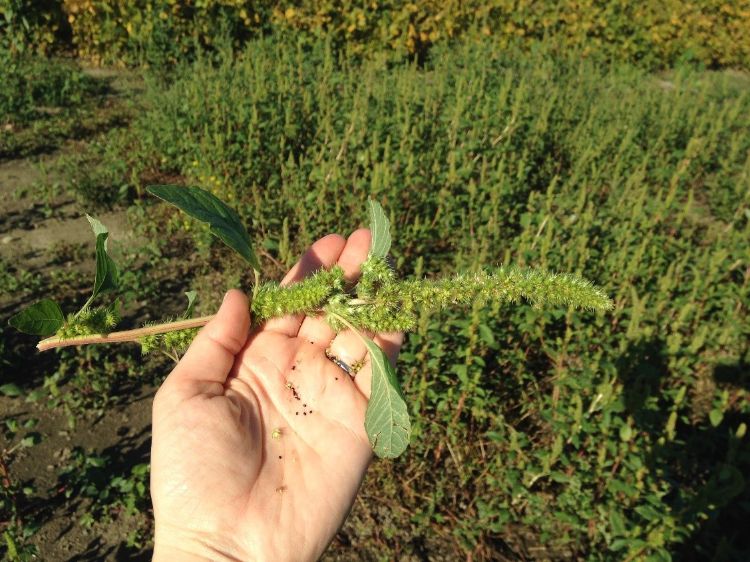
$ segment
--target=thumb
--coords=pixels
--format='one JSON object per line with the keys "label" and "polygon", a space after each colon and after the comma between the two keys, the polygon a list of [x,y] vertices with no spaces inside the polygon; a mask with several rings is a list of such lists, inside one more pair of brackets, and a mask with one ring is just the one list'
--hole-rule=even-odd
{"label": "thumb", "polygon": [[179,388],[188,394],[198,394],[204,392],[213,393],[210,387],[215,387],[217,383],[223,386],[238,354],[246,342],[250,325],[249,303],[246,295],[237,289],[226,292],[223,303],[216,315],[198,334],[183,357],[164,383],[174,388]]}

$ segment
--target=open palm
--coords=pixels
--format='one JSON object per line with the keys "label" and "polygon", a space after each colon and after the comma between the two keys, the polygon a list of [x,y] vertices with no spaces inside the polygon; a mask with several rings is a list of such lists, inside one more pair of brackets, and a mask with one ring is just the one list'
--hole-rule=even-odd
{"label": "open palm", "polygon": [[[369,361],[353,379],[325,355],[327,349],[350,365],[366,358],[365,346],[350,331],[335,335],[322,319],[302,316],[275,319],[248,334],[250,323],[247,299],[240,291],[229,292],[216,318],[203,329],[158,392],[153,407],[152,492],[156,524],[155,559],[266,560],[314,560],[323,552],[348,513],[372,455],[363,424],[370,388]],[[370,231],[358,230],[346,240],[334,234],[317,241],[288,274],[283,283],[294,283],[319,268],[340,264],[348,280],[355,281],[370,246]],[[401,334],[380,334],[374,339],[394,361],[401,343]]]}

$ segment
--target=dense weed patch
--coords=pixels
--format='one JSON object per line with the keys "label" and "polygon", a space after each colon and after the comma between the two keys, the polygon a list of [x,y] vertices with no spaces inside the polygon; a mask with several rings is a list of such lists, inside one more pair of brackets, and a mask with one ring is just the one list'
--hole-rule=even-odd
{"label": "dense weed patch", "polygon": [[[490,44],[437,48],[423,65],[346,61],[323,43],[307,47],[267,38],[253,43],[242,53],[223,52],[178,69],[172,82],[152,81],[146,94],[146,108],[125,137],[120,135],[95,156],[104,168],[112,154],[125,163],[129,197],[138,197],[152,177],[165,177],[205,187],[239,208],[266,251],[266,260],[288,265],[303,247],[324,232],[349,230],[364,221],[363,203],[369,195],[383,202],[399,235],[392,250],[401,274],[418,276],[510,262],[584,274],[605,288],[617,303],[608,316],[526,309],[477,308],[470,313],[424,316],[402,352],[400,371],[415,420],[411,452],[393,463],[378,463],[369,475],[363,498],[343,533],[362,551],[417,555],[450,545],[454,554],[491,558],[509,550],[529,557],[543,544],[547,556],[601,559],[610,551],[623,558],[740,557],[750,547],[741,530],[748,514],[750,455],[746,434],[750,411],[747,386],[750,219],[750,84],[744,75],[678,69],[656,77],[626,65],[604,65],[546,54],[501,51]],[[183,223],[205,247],[211,241],[191,223]]]}

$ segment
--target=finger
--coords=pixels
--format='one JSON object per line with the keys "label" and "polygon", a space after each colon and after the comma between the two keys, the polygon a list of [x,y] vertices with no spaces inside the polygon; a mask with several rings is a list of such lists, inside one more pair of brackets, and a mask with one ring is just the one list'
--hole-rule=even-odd
{"label": "finger", "polygon": [[[293,266],[281,282],[282,287],[299,281],[318,270],[323,268],[328,269],[336,263],[345,247],[346,241],[342,236],[335,234],[330,234],[314,242],[298,262]],[[292,337],[296,336],[303,321],[305,315],[300,314],[267,320],[264,329],[284,334]]]}
{"label": "finger", "polygon": [[385,353],[392,365],[395,367],[397,360],[404,338],[403,332],[391,332],[387,333],[381,333],[374,336],[373,340]]}
{"label": "finger", "polygon": [[352,374],[356,374],[357,368],[361,366],[367,352],[367,349],[360,336],[355,333],[351,330],[344,330],[336,335],[327,350],[327,354],[337,358],[352,369]]}
{"label": "finger", "polygon": [[224,384],[238,354],[247,340],[250,324],[249,304],[247,296],[239,290],[231,290],[225,296],[222,304],[216,315],[197,335],[187,351],[165,382],[172,386],[176,386],[192,391],[196,394],[203,392],[208,388]]}
{"label": "finger", "polygon": [[293,266],[281,282],[282,287],[297,282],[314,272],[322,268],[330,268],[337,262],[346,244],[346,240],[341,236],[337,234],[329,234],[313,243],[298,262]]}
{"label": "finger", "polygon": [[361,276],[361,265],[366,259],[370,249],[371,239],[371,235],[369,229],[362,228],[355,231],[350,235],[340,256],[337,263],[344,271],[344,275],[349,284],[354,282]]}
{"label": "finger", "polygon": [[[392,332],[390,333],[381,333],[374,336],[373,340],[385,353],[392,365],[395,367],[397,358],[402,344],[404,336],[402,332]],[[372,373],[371,368],[371,361],[368,355],[366,362],[366,367],[361,370],[354,379],[355,384],[361,393],[368,399],[370,398],[371,390]]]}
{"label": "finger", "polygon": [[[338,258],[337,264],[344,270],[344,275],[349,284],[359,279],[361,265],[367,257],[370,246],[371,237],[369,229],[359,229],[351,234],[347,240],[345,245]],[[322,345],[327,347],[333,338],[335,333],[322,318],[305,317],[297,333],[299,337]]]}

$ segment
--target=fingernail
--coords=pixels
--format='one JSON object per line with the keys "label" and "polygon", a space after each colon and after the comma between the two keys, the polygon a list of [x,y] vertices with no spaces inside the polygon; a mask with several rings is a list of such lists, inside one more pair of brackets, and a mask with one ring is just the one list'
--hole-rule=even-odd
{"label": "fingernail", "polygon": [[230,291],[227,291],[224,296],[223,299],[222,304],[226,301],[229,295]]}

